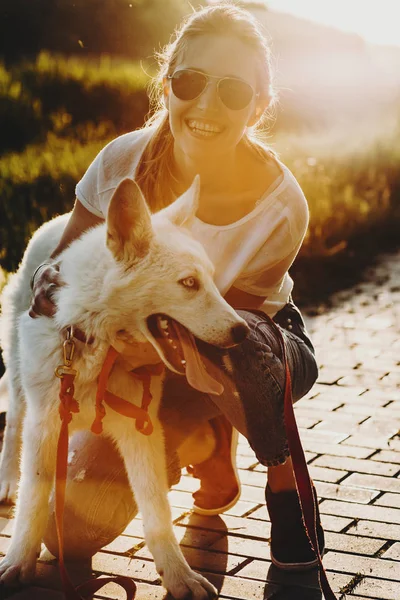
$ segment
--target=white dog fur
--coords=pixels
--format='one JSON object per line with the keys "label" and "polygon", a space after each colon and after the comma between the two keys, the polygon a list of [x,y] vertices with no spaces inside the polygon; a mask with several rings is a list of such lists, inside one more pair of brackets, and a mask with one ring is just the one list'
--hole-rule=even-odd
{"label": "white dog fur", "polygon": [[[78,342],[73,366],[78,372],[75,382],[75,396],[80,408],[70,424],[70,433],[77,429],[89,429],[93,421],[97,380],[109,344],[118,345],[118,339],[151,342],[167,366],[172,367],[158,342],[147,327],[147,316],[163,313],[178,321],[197,337],[214,345],[229,347],[235,344],[233,330],[245,323],[220,295],[213,281],[213,267],[203,248],[183,227],[195,213],[198,205],[199,181],[197,177],[190,189],[170,206],[151,217],[137,185],[131,179],[122,182],[113,196],[106,223],[87,231],[58,257],[61,278],[66,283],[56,291],[57,312],[54,317],[30,318],[27,311],[30,301],[29,279],[36,266],[47,258],[59,241],[69,215],[63,215],[46,224],[35,233],[28,247],[18,272],[11,279],[2,297],[2,345],[7,369],[9,402],[5,440],[0,469],[0,501],[12,500],[16,493],[19,467],[18,460],[21,431],[23,421],[21,469],[14,530],[9,550],[0,565],[0,581],[6,584],[30,581],[34,575],[36,562],[48,515],[48,499],[53,484],[60,419],[58,413],[59,380],[54,376],[54,368],[62,362],[62,347],[66,327],[72,324],[94,338],[94,344],[88,345]],[[191,593],[194,600],[202,600],[215,593],[215,589],[205,578],[191,570],[182,554],[173,532],[167,492],[163,434],[157,415],[162,390],[163,376],[153,376],[151,387],[153,398],[149,410],[155,431],[148,437],[136,431],[132,421],[109,409],[103,422],[104,433],[112,438],[124,459],[129,479],[143,519],[146,541],[164,585],[175,598],[182,598]],[[140,406],[142,394],[142,383],[132,383],[132,377],[117,363],[109,379],[108,390]],[[199,285],[191,287],[193,277]]]}

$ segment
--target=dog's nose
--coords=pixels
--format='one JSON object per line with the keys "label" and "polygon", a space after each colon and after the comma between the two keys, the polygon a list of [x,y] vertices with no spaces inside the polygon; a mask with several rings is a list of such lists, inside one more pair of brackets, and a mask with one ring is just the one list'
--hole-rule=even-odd
{"label": "dog's nose", "polygon": [[245,324],[240,324],[240,323],[232,327],[231,331],[232,337],[234,342],[238,344],[242,342],[247,336],[249,332],[249,327]]}

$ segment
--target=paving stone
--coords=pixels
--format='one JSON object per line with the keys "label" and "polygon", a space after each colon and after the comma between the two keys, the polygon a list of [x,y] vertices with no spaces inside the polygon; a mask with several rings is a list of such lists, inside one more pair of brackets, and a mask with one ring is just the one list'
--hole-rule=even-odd
{"label": "paving stone", "polygon": [[[332,552],[328,552],[324,558],[324,564],[326,569],[331,569],[336,571],[356,574],[356,573],[388,579],[398,579],[400,576],[400,566],[398,562],[390,560],[381,560],[378,558],[374,558],[345,553]],[[356,592],[361,593],[359,589]]]}
{"label": "paving stone", "polygon": [[400,561],[400,542],[397,542],[391,546],[382,556],[384,558]]}
{"label": "paving stone", "polygon": [[360,434],[376,436],[386,436],[390,438],[395,435],[399,432],[400,424],[400,419],[394,418],[392,414],[390,418],[384,418],[372,417],[359,426],[359,430]]}
{"label": "paving stone", "polygon": [[123,554],[127,552],[133,548],[138,544],[143,543],[143,539],[121,535],[102,549],[112,553]]}
{"label": "paving stone", "polygon": [[[206,570],[211,572],[224,573],[228,573],[236,569],[246,561],[246,557],[220,552],[214,552],[190,548],[186,547],[182,547],[182,551],[190,566],[197,570]],[[148,561],[152,561],[152,557],[146,546],[134,555],[139,559],[148,559]]]}
{"label": "paving stone", "polygon": [[326,431],[319,431],[306,429],[300,430],[300,435],[302,442],[306,448],[312,450],[312,449],[308,443],[313,441],[323,443],[339,444],[342,441],[349,437],[347,433],[342,433]]}
{"label": "paving stone", "polygon": [[379,598],[379,600],[398,600],[399,596],[399,581],[387,581],[370,577],[364,578],[356,588],[357,594],[359,594],[365,598]]}
{"label": "paving stone", "polygon": [[94,571],[112,575],[125,575],[141,581],[152,582],[157,581],[159,577],[153,562],[149,560],[144,561],[137,557],[133,558],[108,554],[99,551],[92,559],[92,566]]}
{"label": "paving stone", "polygon": [[343,484],[337,485],[324,482],[320,482],[316,481],[315,484],[319,498],[327,498],[347,501],[356,503],[367,504],[380,493],[378,491],[362,489],[345,485],[346,479]]}
{"label": "paving stone", "polygon": [[219,540],[210,547],[210,550],[221,552],[229,552],[230,554],[239,555],[245,557],[264,559],[266,560],[270,558],[270,546],[269,542],[236,537],[228,535],[224,538]]}
{"label": "paving stone", "polygon": [[10,537],[0,536],[0,555],[5,555],[8,550],[10,543]]}
{"label": "paving stone", "polygon": [[247,518],[243,518],[231,516],[224,514],[217,517],[207,517],[194,514],[183,517],[176,527],[183,526],[198,528],[202,528],[206,530],[221,532],[233,534],[242,537],[242,536],[265,540],[270,536],[270,526],[269,522]]}
{"label": "paving stone", "polygon": [[342,502],[331,500],[324,500],[320,505],[321,512],[334,515],[345,516],[376,521],[380,521],[383,523],[389,523],[400,524],[400,512],[395,509],[370,505],[365,505],[353,503]]}
{"label": "paving stone", "polygon": [[[153,585],[141,583],[136,583],[137,589],[135,600],[163,600],[166,596],[166,589],[161,585]],[[111,583],[102,588],[98,595],[96,594],[93,598],[104,598],[112,600],[126,600],[126,592],[118,585]]]}
{"label": "paving stone", "polygon": [[382,522],[377,522],[365,520],[360,520],[353,524],[347,531],[348,534],[357,534],[363,536],[369,536],[386,540],[400,540],[400,525],[396,524],[389,524],[384,521]]}
{"label": "paving stone", "polygon": [[370,434],[367,435],[363,433],[350,436],[346,439],[346,444],[354,446],[360,446],[365,448],[385,450],[390,449],[394,449],[396,445],[391,441],[389,437]]}
{"label": "paving stone", "polygon": [[354,458],[366,458],[372,454],[372,449],[358,446],[350,446],[343,442],[339,444],[320,442],[316,440],[309,440],[303,439],[302,441],[304,449],[320,454],[326,454],[336,456],[344,456]]}
{"label": "paving stone", "polygon": [[375,475],[371,475],[359,473],[352,473],[344,482],[345,486],[350,485],[369,488],[370,489],[392,492],[400,493],[400,480],[393,477],[386,477]]}
{"label": "paving stone", "polygon": [[389,450],[380,450],[380,451],[373,455],[370,460],[373,461],[377,460],[375,461],[390,462],[396,464],[396,460],[397,461],[397,465],[399,470],[400,470],[400,461],[398,452],[393,451]]}
{"label": "paving stone", "polygon": [[[293,572],[289,575],[282,571],[274,570],[274,582],[278,583],[280,579],[281,581],[290,581],[290,585],[297,586],[300,588],[305,588],[312,589],[318,586],[318,573],[316,569],[311,572]],[[250,579],[265,581],[270,566],[267,561],[258,560],[254,560],[247,564],[238,572],[238,576]],[[332,588],[336,592],[351,580],[351,575],[342,573],[333,573],[329,572],[327,575]]]}
{"label": "paving stone", "polygon": [[399,472],[400,468],[400,465],[387,462],[380,462],[372,460],[364,460],[347,457],[328,456],[320,456],[313,461],[313,466],[327,467],[330,469],[342,469],[348,471],[352,471],[360,473],[365,473],[377,475],[392,476]]}
{"label": "paving stone", "polygon": [[329,531],[325,531],[326,550],[355,553],[364,555],[373,555],[383,547],[385,541],[371,538],[345,534],[335,533]]}
{"label": "paving stone", "polygon": [[[321,514],[321,521],[325,530],[339,532],[350,525],[353,519],[335,515]],[[269,519],[266,507],[263,506],[258,509],[252,513],[248,515],[247,519],[250,521],[255,520],[263,522]]]}
{"label": "paving stone", "polygon": [[265,582],[258,581],[254,581],[236,576],[234,577],[225,575],[223,578],[219,577],[214,574],[206,572],[202,574],[208,578],[220,591],[219,596],[221,598],[227,598],[237,600],[261,600],[263,597]]}
{"label": "paving stone", "polygon": [[257,487],[246,485],[242,485],[241,495],[240,497],[242,501],[253,502],[259,505],[265,503],[265,495],[266,477],[264,474],[264,483],[261,487]]}
{"label": "paving stone", "polygon": [[309,471],[311,476],[314,481],[327,482],[336,483],[343,478],[347,474],[346,471],[336,470],[338,469],[332,469],[320,467],[315,465],[315,461],[309,466]]}
{"label": "paving stone", "polygon": [[390,493],[386,493],[381,496],[381,497],[374,501],[373,505],[386,506],[400,509],[400,494]]}

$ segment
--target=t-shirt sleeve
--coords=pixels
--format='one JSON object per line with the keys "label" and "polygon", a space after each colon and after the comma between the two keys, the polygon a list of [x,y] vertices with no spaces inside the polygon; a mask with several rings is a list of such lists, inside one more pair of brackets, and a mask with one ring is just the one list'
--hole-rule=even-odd
{"label": "t-shirt sleeve", "polygon": [[270,233],[264,243],[248,264],[241,275],[234,282],[233,287],[251,294],[268,298],[269,295],[279,293],[285,277],[299,250],[307,230],[309,216],[307,203],[300,189],[291,191],[296,194],[290,203],[279,207],[279,217],[276,221],[276,225]]}
{"label": "t-shirt sleeve", "polygon": [[103,148],[95,158],[90,165],[80,181],[78,183],[75,190],[77,199],[81,202],[84,207],[92,213],[101,218],[105,218],[100,206],[99,195],[99,175],[103,167],[104,155],[106,148]]}
{"label": "t-shirt sleeve", "polygon": [[127,177],[134,178],[137,165],[151,132],[150,128],[127,133],[113,140],[103,148],[95,158],[76,187],[76,197],[88,210],[101,218],[106,218],[110,201],[115,190],[121,181]]}

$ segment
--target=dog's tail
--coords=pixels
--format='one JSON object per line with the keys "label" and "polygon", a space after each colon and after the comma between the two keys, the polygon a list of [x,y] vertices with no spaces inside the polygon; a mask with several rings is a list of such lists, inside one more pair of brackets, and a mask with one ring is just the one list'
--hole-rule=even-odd
{"label": "dog's tail", "polygon": [[1,376],[0,383],[0,413],[5,412],[7,411],[8,407],[8,378],[7,373],[6,371],[2,377]]}

